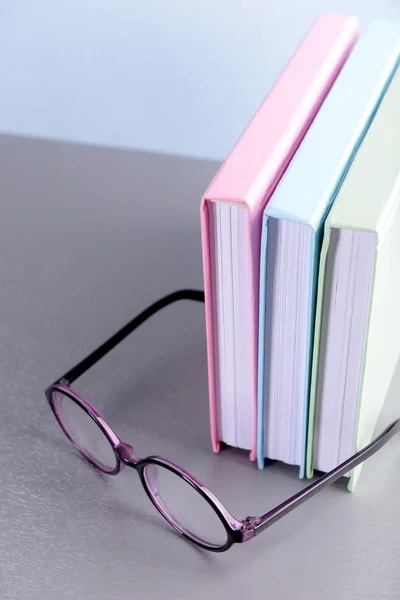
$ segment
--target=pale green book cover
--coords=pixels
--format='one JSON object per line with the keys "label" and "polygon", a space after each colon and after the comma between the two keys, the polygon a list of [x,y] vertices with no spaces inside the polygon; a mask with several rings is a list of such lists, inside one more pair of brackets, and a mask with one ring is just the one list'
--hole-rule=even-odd
{"label": "pale green book cover", "polygon": [[[330,252],[331,229],[349,229],[374,233],[376,238],[368,323],[365,338],[361,377],[358,400],[358,417],[354,440],[354,453],[371,441],[376,423],[396,368],[400,352],[400,279],[398,275],[400,258],[400,69],[393,79],[347,175],[326,221],[320,260],[313,355],[308,433],[306,475],[311,478],[313,471],[314,428],[316,407],[322,319],[327,258]],[[357,467],[351,474],[348,489],[353,490],[362,467]]]}

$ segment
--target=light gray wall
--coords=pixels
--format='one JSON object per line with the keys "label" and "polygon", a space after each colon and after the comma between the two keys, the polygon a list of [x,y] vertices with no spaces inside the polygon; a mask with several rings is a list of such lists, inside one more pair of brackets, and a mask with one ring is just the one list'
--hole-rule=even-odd
{"label": "light gray wall", "polygon": [[0,5],[0,132],[4,132],[142,149],[219,159],[224,158],[316,16],[322,12],[355,12],[364,27],[372,17],[400,18],[399,0],[242,0],[18,0],[1,0]]}

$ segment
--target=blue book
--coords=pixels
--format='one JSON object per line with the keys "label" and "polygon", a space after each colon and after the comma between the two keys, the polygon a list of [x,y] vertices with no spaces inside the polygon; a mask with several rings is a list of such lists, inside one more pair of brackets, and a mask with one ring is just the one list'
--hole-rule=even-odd
{"label": "blue book", "polygon": [[318,269],[324,221],[395,72],[399,62],[400,52],[400,28],[384,20],[377,20],[371,24],[355,46],[264,212],[261,238],[257,417],[257,460],[259,468],[264,467],[264,457],[300,466],[300,478],[305,474],[311,367]]}

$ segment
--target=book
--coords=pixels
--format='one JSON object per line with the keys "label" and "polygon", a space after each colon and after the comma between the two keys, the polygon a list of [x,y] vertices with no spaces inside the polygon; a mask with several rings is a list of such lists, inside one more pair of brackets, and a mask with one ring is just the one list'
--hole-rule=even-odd
{"label": "book", "polygon": [[260,278],[258,380],[257,458],[259,468],[263,467],[265,457],[300,466],[300,478],[305,475],[311,364],[318,269],[324,220],[377,110],[399,62],[399,28],[389,21],[377,20],[369,26],[356,45],[337,78],[264,212],[262,229]]}
{"label": "book", "polygon": [[[313,468],[323,471],[329,470],[371,441],[374,429],[398,361],[400,348],[400,283],[398,275],[400,248],[400,71],[397,70],[368,132],[350,169],[326,221],[320,262],[312,374],[307,467],[307,476],[311,477]],[[353,491],[361,470],[361,465],[349,474],[348,488]]]}
{"label": "book", "polygon": [[251,451],[250,458],[255,460],[256,438],[258,304],[260,240],[262,212],[349,54],[358,36],[358,23],[356,17],[344,15],[323,15],[316,20],[266,98],[242,134],[202,198],[201,211],[202,252],[204,277],[211,435],[213,449],[217,453],[221,442]]}

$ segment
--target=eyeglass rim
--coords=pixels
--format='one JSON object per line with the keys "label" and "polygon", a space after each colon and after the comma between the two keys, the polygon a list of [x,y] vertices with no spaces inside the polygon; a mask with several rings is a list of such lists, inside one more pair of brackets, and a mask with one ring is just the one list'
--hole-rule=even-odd
{"label": "eyeglass rim", "polygon": [[[46,396],[53,413],[63,432],[79,453],[94,467],[108,475],[117,475],[125,465],[136,470],[146,493],[152,503],[164,519],[181,535],[202,548],[215,552],[223,552],[227,550],[235,543],[241,543],[243,539],[242,529],[243,523],[234,517],[208,487],[203,484],[191,473],[182,467],[165,458],[154,455],[132,461],[123,451],[127,445],[123,442],[106,421],[99,411],[68,385],[60,383],[54,383],[46,391]],[[153,464],[169,470],[190,485],[208,503],[219,519],[228,535],[225,545],[218,545],[209,543],[187,530],[176,521],[172,515],[165,511],[154,496],[152,489],[145,476],[145,466]],[[79,445],[65,427],[62,419],[58,413],[54,396],[57,392],[62,393],[76,403],[97,425],[107,439],[114,453],[116,460],[116,466],[114,470],[108,470],[91,458]]]}
{"label": "eyeglass rim", "polygon": [[[121,459],[117,451],[117,447],[121,444],[121,441],[99,412],[81,396],[68,386],[60,384],[56,384],[49,387],[46,391],[46,396],[53,413],[62,430],[78,452],[94,467],[108,475],[116,475],[122,470],[122,464]],[[80,407],[94,422],[104,435],[113,450],[116,464],[114,469],[108,469],[85,452],[68,430],[57,408],[55,397],[57,392],[66,396]]]}
{"label": "eyeglass rim", "polygon": [[[209,489],[200,482],[190,473],[178,465],[168,460],[158,456],[150,456],[143,459],[136,465],[139,476],[146,493],[153,504],[159,512],[164,518],[177,532],[197,545],[211,551],[218,552],[223,552],[227,550],[235,543],[239,543],[243,540],[241,531],[242,523],[233,517],[225,508]],[[164,510],[155,497],[150,483],[146,480],[146,466],[154,464],[171,472],[187,483],[204,499],[214,512],[225,529],[226,536],[226,540],[225,544],[221,545],[211,543],[191,532],[182,525],[175,519],[173,515]]]}

